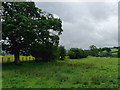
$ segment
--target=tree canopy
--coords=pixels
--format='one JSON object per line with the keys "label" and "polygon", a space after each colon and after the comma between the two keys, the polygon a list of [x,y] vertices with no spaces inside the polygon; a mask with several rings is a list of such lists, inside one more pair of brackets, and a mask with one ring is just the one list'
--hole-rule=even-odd
{"label": "tree canopy", "polygon": [[61,60],[64,60],[66,53],[66,48],[65,50],[64,46],[60,45],[59,48],[59,55]]}
{"label": "tree canopy", "polygon": [[48,13],[47,13],[36,7],[35,6],[34,2],[3,2],[2,5],[3,11],[2,9],[2,14],[3,18],[2,23],[3,30],[2,32],[3,40],[7,41],[5,42],[7,43],[3,43],[3,49],[9,51],[9,53],[14,54],[15,56],[15,61],[18,62],[19,62],[19,53],[21,52],[24,54],[28,53],[31,47],[35,45],[36,44],[40,44],[40,45],[44,44],[49,43],[52,45],[56,45],[57,46],[59,42],[59,36],[62,32],[63,31],[61,27],[62,27],[62,22],[60,19],[56,18],[54,18],[52,14]]}
{"label": "tree canopy", "polygon": [[99,51],[98,50],[96,46],[94,45],[92,45],[88,48],[90,48],[90,51],[89,52],[91,56],[98,56]]}
{"label": "tree canopy", "polygon": [[71,59],[75,59],[84,58],[88,56],[87,52],[84,50],[77,48],[71,48],[68,52],[68,54]]}

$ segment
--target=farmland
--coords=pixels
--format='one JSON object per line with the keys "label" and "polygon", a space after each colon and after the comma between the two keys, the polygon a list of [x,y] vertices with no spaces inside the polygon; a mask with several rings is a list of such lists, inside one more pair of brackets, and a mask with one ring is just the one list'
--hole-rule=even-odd
{"label": "farmland", "polygon": [[62,61],[60,60],[55,61],[57,62],[50,62],[46,63],[42,62],[38,63],[32,62],[34,61],[25,62],[20,66],[13,65],[9,64],[3,64],[2,71],[2,77],[3,81],[2,84],[3,88],[117,88],[118,86],[118,58],[113,58],[95,57],[90,57],[89,55],[89,57],[81,59],[66,59]]}
{"label": "farmland", "polygon": [[[118,50],[119,49],[111,49],[111,53],[113,54],[117,54]],[[106,50],[102,52],[108,52]]]}
{"label": "farmland", "polygon": [[[57,4],[59,3],[42,3],[31,1],[33,2],[2,2],[1,10],[2,20],[1,19],[2,28],[0,44],[1,44],[2,50],[0,50],[0,57],[1,69],[2,69],[1,73],[2,79],[0,82],[2,82],[2,88],[21,88],[19,89],[26,88],[118,88],[119,83],[118,81],[120,78],[118,74],[119,70],[118,69],[118,58],[120,58],[120,47],[115,39],[117,35],[115,23],[117,19],[116,18],[114,23],[112,17],[117,15],[114,7],[108,7],[113,5],[104,3],[96,4],[92,4],[84,3],[79,5],[78,3],[73,3],[68,5],[67,3]],[[115,12],[109,13],[113,9]],[[25,54],[27,56],[21,56]]]}

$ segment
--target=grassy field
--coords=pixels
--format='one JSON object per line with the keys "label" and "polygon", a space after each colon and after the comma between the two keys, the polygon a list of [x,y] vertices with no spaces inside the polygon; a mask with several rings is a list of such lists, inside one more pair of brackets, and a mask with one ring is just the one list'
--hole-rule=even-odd
{"label": "grassy field", "polygon": [[2,77],[3,81],[2,82],[3,88],[117,88],[118,86],[118,59],[116,58],[110,58],[92,57],[87,57],[89,58],[80,59],[76,59],[70,60],[72,59],[67,59],[63,61],[57,60],[59,61],[54,62],[50,62],[46,63],[42,62],[41,63],[29,62],[24,62],[21,66],[17,66],[9,64],[3,64],[2,73]]}
{"label": "grassy field", "polygon": [[[117,58],[118,53],[118,49],[111,49],[112,56],[113,54],[115,58],[116,56]],[[104,53],[108,51],[105,51],[107,50],[103,51]]]}
{"label": "grassy field", "polygon": [[115,52],[119,50],[117,49],[111,49],[111,52]]}

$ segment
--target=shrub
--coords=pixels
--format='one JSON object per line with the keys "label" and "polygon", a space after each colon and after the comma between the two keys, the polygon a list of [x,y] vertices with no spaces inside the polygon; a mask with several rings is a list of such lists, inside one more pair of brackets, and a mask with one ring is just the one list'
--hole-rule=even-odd
{"label": "shrub", "polygon": [[95,45],[91,45],[90,48],[89,53],[92,57],[93,56],[97,57],[99,52],[99,51]]}
{"label": "shrub", "polygon": [[113,57],[119,57],[118,54],[118,53],[110,55]]}
{"label": "shrub", "polygon": [[75,52],[71,51],[68,51],[68,55],[70,58],[71,59],[77,58],[76,57]]}
{"label": "shrub", "polygon": [[60,46],[58,50],[59,50],[59,57],[62,57],[59,59],[64,60],[66,54],[66,50],[65,50],[64,46]]}
{"label": "shrub", "polygon": [[110,52],[103,52],[99,53],[99,56],[102,57],[111,57],[112,55],[112,53]]}
{"label": "shrub", "polygon": [[120,47],[118,50],[118,58],[120,58]]}
{"label": "shrub", "polygon": [[47,62],[45,61],[49,61],[57,59],[59,56],[57,52],[58,52],[58,47],[56,46],[54,46],[47,44],[48,45],[44,44],[37,44],[33,46],[32,46],[30,50],[31,54],[31,55],[35,57],[37,61],[41,60]]}
{"label": "shrub", "polygon": [[83,58],[88,56],[88,52],[85,50],[83,50]]}
{"label": "shrub", "polygon": [[68,52],[68,57],[69,55],[70,59],[73,59],[84,58],[88,56],[86,51],[85,51],[81,49],[75,48],[71,48]]}

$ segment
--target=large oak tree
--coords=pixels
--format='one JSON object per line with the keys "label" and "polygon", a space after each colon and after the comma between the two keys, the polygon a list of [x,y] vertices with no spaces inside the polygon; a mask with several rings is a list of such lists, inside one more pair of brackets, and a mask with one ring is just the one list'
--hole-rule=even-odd
{"label": "large oak tree", "polygon": [[54,18],[52,14],[44,12],[40,9],[36,7],[35,6],[34,2],[3,2],[2,5],[3,10],[2,11],[2,17],[3,15],[2,22],[2,32],[3,40],[5,41],[3,44],[3,49],[9,51],[9,53],[14,54],[15,58],[15,62],[16,64],[20,62],[19,57],[20,52],[22,52],[24,54],[29,52],[30,48],[36,44],[41,44],[41,45],[49,42],[50,43],[53,45],[58,45],[59,41],[59,36],[63,30],[62,29],[61,20],[57,18]]}

